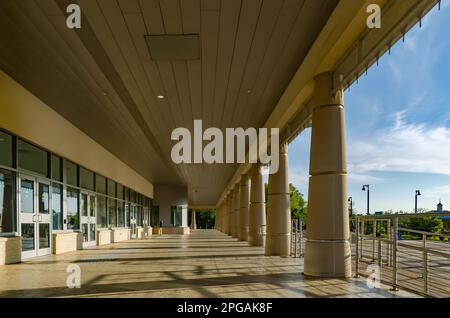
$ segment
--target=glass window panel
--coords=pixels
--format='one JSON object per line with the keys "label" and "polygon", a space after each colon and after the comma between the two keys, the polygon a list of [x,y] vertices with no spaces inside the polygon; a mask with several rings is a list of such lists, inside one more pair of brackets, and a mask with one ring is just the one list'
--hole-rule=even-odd
{"label": "glass window panel", "polygon": [[0,169],[0,233],[9,233],[17,231],[16,224],[16,201],[15,178],[16,174],[12,172],[6,170]]}
{"label": "glass window panel", "polygon": [[125,227],[129,227],[130,209],[130,205],[127,203],[125,203]]}
{"label": "glass window panel", "polygon": [[115,198],[116,196],[116,183],[114,181],[110,180],[107,181],[108,185],[108,195]]}
{"label": "glass window panel", "polygon": [[137,226],[143,226],[143,222],[142,224],[143,218],[142,208],[143,207],[139,206],[137,208],[137,217],[136,215],[137,221]]}
{"label": "glass window panel", "polygon": [[129,196],[129,188],[126,188],[125,186],[124,190],[125,194],[124,193],[125,199],[125,201],[129,202],[130,197]]}
{"label": "glass window panel", "polygon": [[83,240],[85,242],[89,241],[88,240],[89,229],[88,224],[82,224],[82,228]]}
{"label": "glass window panel", "polygon": [[53,230],[63,230],[63,225],[62,204],[62,186],[57,184],[53,184],[52,189],[52,206]]}
{"label": "glass window panel", "polygon": [[94,191],[94,173],[91,171],[82,167],[81,166],[79,171],[80,175],[80,187],[93,191]]}
{"label": "glass window panel", "polygon": [[136,195],[135,191],[131,190],[130,191],[130,202],[135,203],[136,203]]}
{"label": "glass window panel", "polygon": [[50,224],[48,223],[40,223],[39,226],[39,249],[49,248],[50,246]]}
{"label": "glass window panel", "polygon": [[80,197],[81,217],[82,216],[88,216],[88,198],[87,194],[82,193]]}
{"label": "glass window panel", "polygon": [[97,220],[98,228],[106,228],[107,226],[107,221],[106,202],[106,198],[101,196],[97,196],[97,201],[96,199],[97,205]]}
{"label": "glass window panel", "polygon": [[108,204],[108,222],[109,227],[116,227],[117,225],[117,221],[116,200],[114,199],[109,199]]}
{"label": "glass window panel", "polygon": [[48,175],[48,153],[41,149],[28,143],[18,139],[17,145],[18,159],[18,164],[19,168],[31,171],[42,176],[47,177]]}
{"label": "glass window panel", "polygon": [[45,184],[39,183],[39,213],[45,214],[49,214],[50,194],[50,192],[49,185]]}
{"label": "glass window panel", "polygon": [[34,250],[35,248],[35,224],[33,223],[22,223],[21,226],[22,246],[22,251],[27,251]]}
{"label": "glass window panel", "polygon": [[13,167],[13,137],[10,135],[2,131],[0,131],[0,165],[3,165],[9,167]]}
{"label": "glass window panel", "polygon": [[152,206],[151,215],[151,226],[155,227],[159,226],[159,206]]}
{"label": "glass window panel", "polygon": [[102,194],[106,194],[106,178],[99,175],[96,175],[96,191]]}
{"label": "glass window panel", "polygon": [[79,229],[78,204],[78,191],[77,189],[69,188],[68,186],[67,191],[67,229],[73,230],[77,230]]}
{"label": "glass window panel", "polygon": [[66,176],[66,183],[70,185],[77,186],[78,186],[78,172],[77,165],[67,160],[64,160],[64,164]]}
{"label": "glass window panel", "polygon": [[118,201],[118,219],[117,223],[118,227],[124,227],[125,225],[125,215],[124,202],[122,201]]}
{"label": "glass window panel", "polygon": [[33,181],[25,180],[21,180],[20,198],[21,208],[21,213],[34,213],[34,183]]}
{"label": "glass window panel", "polygon": [[121,200],[124,200],[124,189],[123,185],[119,184],[117,184],[117,198]]}
{"label": "glass window panel", "polygon": [[52,154],[51,157],[51,167],[52,179],[56,181],[62,182],[62,175],[61,162],[61,158]]}

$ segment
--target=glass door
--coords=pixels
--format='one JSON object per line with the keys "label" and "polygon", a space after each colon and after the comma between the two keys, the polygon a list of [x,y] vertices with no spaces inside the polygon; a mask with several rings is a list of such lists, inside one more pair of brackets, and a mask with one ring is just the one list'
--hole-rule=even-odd
{"label": "glass door", "polygon": [[137,209],[136,205],[130,204],[130,224],[131,234],[131,238],[137,238],[137,228],[136,230],[137,222]]}
{"label": "glass door", "polygon": [[96,210],[95,212],[96,202],[95,203],[96,198],[95,195],[86,192],[82,192],[80,199],[81,223],[81,228],[83,235],[83,247],[96,246]]}
{"label": "glass door", "polygon": [[22,237],[22,259],[51,254],[51,220],[50,213],[51,209],[50,186],[49,182],[32,177],[20,175],[20,191],[19,210],[20,234]]}

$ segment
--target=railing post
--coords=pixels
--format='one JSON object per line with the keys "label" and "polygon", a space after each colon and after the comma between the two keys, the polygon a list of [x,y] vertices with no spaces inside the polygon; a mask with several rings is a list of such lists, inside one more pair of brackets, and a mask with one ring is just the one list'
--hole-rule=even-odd
{"label": "railing post", "polygon": [[388,244],[387,242],[386,256],[386,260],[387,266],[391,266],[391,243],[392,245],[391,238],[391,221],[389,218],[387,221],[387,231],[386,229]]}
{"label": "railing post", "polygon": [[[293,251],[293,247],[294,241],[295,240],[291,239],[290,244],[290,253],[292,257]],[[291,234],[291,238],[293,238],[293,229],[294,219],[292,219],[291,222],[290,230]]]}
{"label": "railing post", "polygon": [[423,237],[423,273],[424,289],[424,293],[427,294],[428,294],[428,255],[426,246],[427,236],[424,232]]}
{"label": "railing post", "polygon": [[397,285],[397,259],[398,239],[398,216],[394,216],[393,227],[393,257],[392,262],[393,260],[392,279],[392,288],[393,292],[398,290]]}
{"label": "railing post", "polygon": [[375,262],[375,253],[376,237],[376,229],[377,221],[375,218],[373,221],[373,227],[372,232],[373,230],[372,237],[372,241],[373,239],[372,246],[372,262]]}
{"label": "railing post", "polygon": [[362,219],[361,222],[361,231],[360,236],[361,240],[360,253],[360,258],[362,261],[363,257],[363,253],[364,237],[365,231],[364,224],[364,222],[365,224],[364,219]]}
{"label": "railing post", "polygon": [[299,232],[300,236],[299,238],[300,240],[299,249],[300,257],[304,254],[303,251],[303,223],[301,219],[298,221],[300,222],[299,226],[300,234]]}
{"label": "railing post", "polygon": [[356,243],[355,250],[355,278],[358,278],[359,276],[359,245],[360,225],[360,221],[358,217],[355,218],[356,223],[355,230],[355,234],[356,238],[355,239]]}

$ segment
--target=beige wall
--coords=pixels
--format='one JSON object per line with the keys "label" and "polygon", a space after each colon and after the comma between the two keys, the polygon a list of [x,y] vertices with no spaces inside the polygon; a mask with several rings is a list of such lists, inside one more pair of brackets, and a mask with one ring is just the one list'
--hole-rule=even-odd
{"label": "beige wall", "polygon": [[75,162],[93,171],[133,189],[153,199],[153,185],[148,181],[68,121],[0,70],[0,127],[10,131],[52,152]]}

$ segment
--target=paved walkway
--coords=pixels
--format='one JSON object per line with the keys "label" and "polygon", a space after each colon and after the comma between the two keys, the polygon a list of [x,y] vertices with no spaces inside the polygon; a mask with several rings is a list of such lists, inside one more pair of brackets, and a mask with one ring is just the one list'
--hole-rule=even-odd
{"label": "paved walkway", "polygon": [[[53,255],[37,258],[20,264],[0,266],[0,297],[223,297],[227,298],[248,297],[418,297],[412,294],[402,291],[394,293],[389,291],[389,287],[384,286],[380,289],[369,289],[364,278],[347,280],[335,279],[305,279],[301,273],[303,269],[303,259],[272,257],[266,257],[262,248],[248,247],[246,242],[240,242],[214,230],[198,230],[187,236],[174,235],[154,236],[146,240],[135,240],[59,255]],[[65,286],[69,274],[65,271],[71,262],[81,267],[81,288],[72,290]]]}

